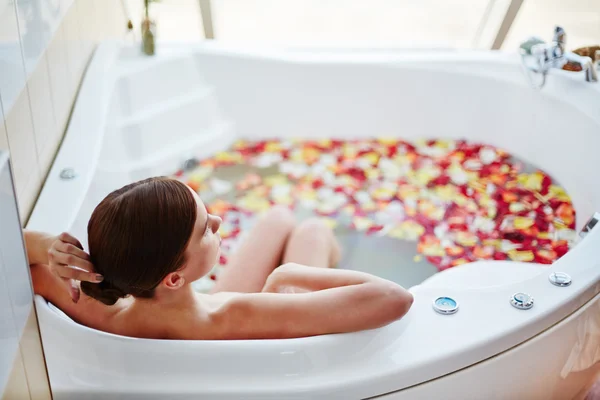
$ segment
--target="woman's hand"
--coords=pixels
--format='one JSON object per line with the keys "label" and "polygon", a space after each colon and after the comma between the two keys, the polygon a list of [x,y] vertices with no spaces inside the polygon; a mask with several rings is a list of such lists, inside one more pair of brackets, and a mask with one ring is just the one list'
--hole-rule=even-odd
{"label": "woman's hand", "polygon": [[51,271],[67,282],[71,296],[74,302],[78,301],[80,297],[80,290],[77,281],[85,281],[97,283],[103,280],[103,276],[93,272],[94,268],[90,261],[90,256],[84,251],[80,242],[68,233],[64,233],[52,238],[48,251],[48,264]]}
{"label": "woman's hand", "polygon": [[65,281],[70,292],[72,300],[76,303],[81,295],[76,281],[102,282],[102,276],[93,272],[94,268],[90,261],[89,255],[82,250],[82,246],[80,242],[68,233],[63,233],[57,236],[55,236],[40,232],[25,230],[24,236],[30,265],[40,264],[49,266],[50,271]]}

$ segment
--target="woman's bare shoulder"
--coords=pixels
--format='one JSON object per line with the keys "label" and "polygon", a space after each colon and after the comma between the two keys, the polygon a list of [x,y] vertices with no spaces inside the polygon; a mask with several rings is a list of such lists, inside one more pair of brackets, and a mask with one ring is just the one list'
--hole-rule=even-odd
{"label": "woman's bare shoulder", "polygon": [[244,295],[243,293],[225,292],[221,292],[213,294],[205,294],[197,293],[195,299],[195,304],[190,307],[179,307],[169,312],[165,312],[165,317],[156,320],[165,326],[168,338],[176,340],[218,340],[223,339],[226,334],[224,323],[222,316],[231,303],[237,298]]}
{"label": "woman's bare shoulder", "polygon": [[211,340],[235,340],[280,338],[304,336],[295,332],[290,332],[291,321],[298,321],[298,308],[304,303],[303,299],[310,297],[311,293],[296,295],[268,293],[230,293],[224,292],[210,295],[199,295],[198,300],[199,307],[194,318],[185,318],[191,325],[190,329],[179,331],[180,339]]}

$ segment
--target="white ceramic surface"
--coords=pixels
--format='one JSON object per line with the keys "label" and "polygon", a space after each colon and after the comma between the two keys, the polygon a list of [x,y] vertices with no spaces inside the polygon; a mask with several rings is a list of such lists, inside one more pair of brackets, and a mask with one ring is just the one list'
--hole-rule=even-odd
{"label": "white ceramic surface", "polygon": [[[552,71],[542,92],[529,88],[516,55],[484,52],[407,52],[392,50],[255,50],[227,48],[215,44],[159,46],[156,58],[140,57],[138,49],[107,42],[98,49],[86,75],[67,134],[31,218],[29,228],[55,232],[69,230],[85,241],[85,227],[91,211],[106,193],[132,180],[172,172],[190,155],[205,155],[228,146],[234,138],[395,136],[410,139],[422,137],[463,138],[499,146],[545,170],[568,190],[578,213],[578,228],[600,207],[600,187],[597,182],[600,117],[600,86],[584,82],[582,74]],[[559,369],[541,356],[551,350],[562,357],[579,344],[573,327],[597,322],[589,312],[576,313],[583,306],[594,308],[600,287],[600,231],[596,229],[551,267],[523,267],[492,262],[481,263],[480,268],[453,269],[411,289],[416,299],[407,317],[382,329],[349,334],[287,340],[243,341],[163,341],[126,338],[87,329],[57,315],[40,297],[36,300],[52,388],[56,399],[105,398],[210,398],[229,399],[334,398],[345,399],[366,398],[420,385],[430,397],[472,398],[485,387],[495,390],[494,382],[502,381],[508,392],[535,396],[528,374],[503,375],[504,362],[492,363],[497,355],[510,353],[510,361],[527,365],[537,375],[566,382],[564,392],[573,395],[585,386],[572,380],[573,375],[557,376]],[[448,317],[432,311],[432,299],[450,295],[460,303],[459,312]],[[442,376],[481,367],[477,386],[456,385]],[[526,312],[509,305],[511,294],[521,291],[534,295],[535,306]],[[563,289],[549,284],[548,273],[562,270],[572,275],[573,285]],[[60,181],[60,170],[73,167],[79,176],[72,181]],[[582,373],[589,379],[596,372],[592,362]],[[544,331],[550,341],[534,341]]]}

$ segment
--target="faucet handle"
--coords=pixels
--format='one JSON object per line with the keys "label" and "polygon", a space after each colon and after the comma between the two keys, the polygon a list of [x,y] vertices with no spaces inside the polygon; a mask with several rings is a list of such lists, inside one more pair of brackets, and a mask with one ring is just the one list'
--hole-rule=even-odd
{"label": "faucet handle", "polygon": [[560,26],[556,26],[554,30],[553,42],[555,42],[558,44],[563,44],[563,46],[566,42],[566,34],[565,30],[561,27]]}
{"label": "faucet handle", "polygon": [[522,54],[532,55],[532,51],[536,45],[545,44],[544,40],[538,37],[534,36],[532,36],[525,41],[520,44],[520,50]]}
{"label": "faucet handle", "polygon": [[557,50],[555,56],[560,57],[564,55],[565,51],[566,38],[566,34],[565,30],[561,27],[560,26],[556,26],[554,30],[553,42],[556,46]]}

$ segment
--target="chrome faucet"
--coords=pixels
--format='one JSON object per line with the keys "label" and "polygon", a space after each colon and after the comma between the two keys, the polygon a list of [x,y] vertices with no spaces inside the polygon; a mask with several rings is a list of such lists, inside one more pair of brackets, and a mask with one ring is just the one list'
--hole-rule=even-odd
{"label": "chrome faucet", "polygon": [[[581,56],[565,50],[566,34],[563,28],[556,26],[553,39],[551,43],[546,43],[542,40],[536,37],[530,38],[521,44],[520,48],[523,64],[533,85],[540,88],[544,85],[549,70],[553,68],[561,69],[568,62],[580,64],[583,71],[585,71],[585,77],[587,82],[597,82],[598,79],[597,72],[598,65],[589,57]],[[536,74],[541,76],[541,82],[536,84],[530,73]]]}

